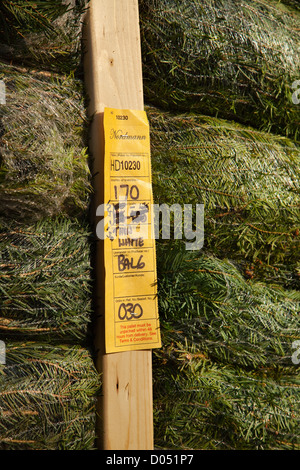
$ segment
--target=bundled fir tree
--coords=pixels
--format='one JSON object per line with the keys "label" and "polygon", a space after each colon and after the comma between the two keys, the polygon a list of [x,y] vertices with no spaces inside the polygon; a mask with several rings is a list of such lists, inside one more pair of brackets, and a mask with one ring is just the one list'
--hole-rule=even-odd
{"label": "bundled fir tree", "polygon": [[91,191],[86,142],[87,122],[85,112],[83,85],[80,79],[81,29],[80,20],[84,1],[67,2],[54,0],[35,2],[28,1],[2,2],[0,8],[0,31],[1,53],[0,78],[5,85],[6,103],[1,105],[0,184],[0,338],[5,346],[6,360],[0,367],[0,448],[10,450],[18,449],[71,450],[95,448],[95,401],[100,391],[101,382],[94,365],[89,326],[92,319],[91,290],[92,276],[90,231],[86,221]]}
{"label": "bundled fir tree", "polygon": [[292,362],[293,342],[300,339],[299,321],[300,301],[299,291],[286,291],[280,288],[244,279],[232,261],[220,259],[211,254],[186,252],[183,244],[170,243],[166,246],[161,243],[157,245],[159,301],[163,348],[154,352],[154,397],[156,445],[166,449],[264,449],[299,449],[299,367]]}
{"label": "bundled fir tree", "polygon": [[185,250],[180,243],[164,246],[158,244],[158,264],[159,306],[164,325],[170,332],[169,340],[180,341],[183,345],[185,341],[197,346],[204,356],[219,362],[233,366],[255,369],[263,367],[295,371],[295,367],[291,360],[293,350],[292,343],[300,338],[299,320],[300,306],[300,292],[296,290],[287,290],[277,286],[251,280],[246,280],[232,260],[218,258],[214,255],[204,252],[190,252]]}
{"label": "bundled fir tree", "polygon": [[0,106],[1,129],[0,146],[0,216],[10,218],[16,222],[31,223],[41,218],[61,214],[78,217],[87,212],[91,190],[86,141],[87,122],[84,104],[82,81],[62,76],[47,76],[43,73],[31,72],[1,63],[0,68],[0,77],[6,86],[6,104]]}
{"label": "bundled fir tree", "polygon": [[77,342],[87,342],[87,336],[91,334],[90,327],[92,316],[92,307],[91,292],[92,288],[91,261],[92,242],[88,228],[77,222],[61,218],[44,220],[33,226],[18,228],[12,223],[0,226],[0,264],[1,268],[0,281],[1,296],[0,301],[0,331],[6,338],[13,337],[20,340],[24,337],[54,342],[60,341]]}
{"label": "bundled fir tree", "polygon": [[0,7],[0,57],[9,61],[41,69],[67,73],[75,72],[81,74],[80,65],[82,52],[81,43],[81,30],[84,13],[88,4],[88,0],[42,0],[38,1],[24,0],[2,0]]}
{"label": "bundled fir tree", "polygon": [[96,406],[95,401],[100,389],[100,376],[95,370],[90,351],[77,345],[58,344],[54,346],[43,342],[10,342],[6,343],[6,365],[0,365],[0,450],[90,450],[95,448],[95,428]]}
{"label": "bundled fir tree", "polygon": [[207,115],[221,117],[256,126],[263,130],[275,132],[299,139],[299,128],[300,116],[299,107],[295,106],[292,100],[292,85],[299,77],[299,46],[300,42],[299,23],[299,12],[284,8],[277,2],[262,0],[246,0],[242,2],[234,0],[142,0],[140,9],[144,84],[145,97],[147,101],[163,109],[199,112]]}
{"label": "bundled fir tree", "polygon": [[278,282],[288,287],[294,288],[300,285],[300,251],[299,247],[300,179],[300,148],[289,139],[266,133],[228,121],[201,115],[185,114],[172,114],[149,107],[147,108],[151,131],[151,143],[154,196],[157,203],[176,204],[204,204],[204,228],[205,248],[234,257],[248,276]]}

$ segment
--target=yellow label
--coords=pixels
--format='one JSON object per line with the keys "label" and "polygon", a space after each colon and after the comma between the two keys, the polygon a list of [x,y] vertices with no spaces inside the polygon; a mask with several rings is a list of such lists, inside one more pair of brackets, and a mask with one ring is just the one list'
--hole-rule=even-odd
{"label": "yellow label", "polygon": [[105,150],[104,179],[105,220],[104,225],[105,281],[105,337],[107,353],[122,351],[157,348],[161,346],[157,298],[156,254],[152,223],[152,206],[153,202],[151,172],[149,124],[145,111],[105,108],[104,117]]}

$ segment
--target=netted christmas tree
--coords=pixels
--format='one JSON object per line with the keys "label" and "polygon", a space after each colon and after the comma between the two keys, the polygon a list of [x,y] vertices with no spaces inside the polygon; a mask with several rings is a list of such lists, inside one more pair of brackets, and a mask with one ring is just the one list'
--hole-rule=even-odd
{"label": "netted christmas tree", "polygon": [[204,246],[200,252],[186,251],[183,241],[159,240],[157,244],[158,294],[163,348],[154,352],[154,389],[156,445],[163,448],[184,449],[299,449],[299,365],[293,354],[300,338],[299,251],[299,109],[292,100],[293,84],[299,77],[299,12],[292,9],[292,2],[272,2],[249,0],[245,2],[209,0],[205,1],[143,0],[140,8],[145,96],[150,124],[154,199],[159,204],[204,204]]}
{"label": "netted christmas tree", "polygon": [[245,279],[234,262],[205,252],[197,253],[187,251],[180,245],[173,243],[172,246],[158,247],[160,304],[160,310],[165,321],[172,330],[172,339],[183,343],[187,339],[191,345],[195,344],[204,355],[223,363],[228,363],[233,366],[255,369],[262,367],[274,368],[279,370],[281,366],[294,372],[295,368],[291,360],[292,342],[300,338],[299,330],[300,290],[285,290],[278,286]]}
{"label": "netted christmas tree", "polygon": [[91,268],[92,242],[90,231],[81,224],[64,218],[44,220],[33,226],[18,228],[11,222],[5,226],[0,224],[0,264],[1,268],[0,283],[1,294],[0,303],[1,316],[0,321],[0,330],[7,338],[11,337],[19,339],[23,337],[54,342],[61,341],[74,342],[79,341],[84,343],[91,334],[90,327],[92,316],[92,302],[91,298],[92,284]]}
{"label": "netted christmas tree", "polygon": [[0,157],[0,344],[5,346],[5,363],[0,366],[0,448],[7,450],[89,450],[95,448],[96,430],[96,401],[101,389],[101,379],[95,368],[90,326],[92,321],[92,257],[93,243],[88,222],[88,213],[91,189],[86,136],[88,125],[85,110],[85,100],[81,72],[81,16],[85,2],[43,1],[39,2],[5,1],[0,5],[0,31],[1,53],[0,78],[5,87],[5,103],[0,104],[1,130]]}
{"label": "netted christmas tree", "polygon": [[6,345],[6,364],[0,366],[0,450],[89,450],[94,448],[96,408],[96,398],[100,388],[100,378],[94,367],[91,352],[87,349],[76,345],[58,344],[54,346],[43,342],[8,341]]}
{"label": "netted christmas tree", "polygon": [[263,0],[249,0],[241,2],[236,0],[161,0],[141,0],[141,27],[144,85],[145,96],[147,101],[164,109],[199,112],[211,116],[217,116],[256,126],[260,129],[279,133],[298,139],[300,116],[299,107],[294,106],[292,99],[293,90],[292,85],[299,77],[300,48],[299,13],[276,2]]}
{"label": "netted christmas tree", "polygon": [[299,181],[300,151],[298,146],[289,139],[263,132],[228,121],[201,115],[185,114],[170,114],[148,106],[147,110],[151,131],[153,184],[156,203],[179,204],[204,204],[205,248],[229,256],[234,256],[247,276],[279,282],[288,287],[299,287],[300,277],[299,222],[300,204]]}
{"label": "netted christmas tree", "polygon": [[86,141],[86,134],[88,125],[85,111],[82,81],[62,75],[47,75],[43,72],[35,72],[2,63],[0,67],[0,77],[5,85],[6,95],[6,104],[1,105],[0,110],[1,127],[0,148],[0,216],[23,222],[27,224],[47,216],[66,215],[79,218],[88,208],[91,192],[90,177]]}
{"label": "netted christmas tree", "polygon": [[42,0],[38,1],[24,0],[2,0],[0,7],[0,57],[9,61],[48,71],[64,72],[68,74],[75,71],[82,74],[80,65],[82,50],[82,21],[88,4],[88,0]]}

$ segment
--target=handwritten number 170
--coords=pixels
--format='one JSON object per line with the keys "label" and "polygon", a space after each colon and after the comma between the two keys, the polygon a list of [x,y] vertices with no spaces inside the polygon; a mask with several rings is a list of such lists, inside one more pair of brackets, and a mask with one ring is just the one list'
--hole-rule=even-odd
{"label": "handwritten number 170", "polygon": [[122,197],[129,198],[133,200],[137,200],[139,197],[139,190],[137,186],[135,185],[122,184],[118,186],[114,185],[114,193],[116,201],[120,197],[122,192]]}

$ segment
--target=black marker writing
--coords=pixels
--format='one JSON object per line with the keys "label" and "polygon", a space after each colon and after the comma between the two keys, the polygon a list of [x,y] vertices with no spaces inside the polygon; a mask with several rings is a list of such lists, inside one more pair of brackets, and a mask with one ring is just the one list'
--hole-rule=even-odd
{"label": "black marker writing", "polygon": [[145,267],[145,263],[141,261],[143,257],[143,255],[140,256],[136,264],[134,264],[134,262],[133,258],[129,259],[130,258],[125,257],[125,255],[121,254],[122,255],[118,255],[118,270],[121,272],[127,269],[127,270],[132,269],[142,269]]}

